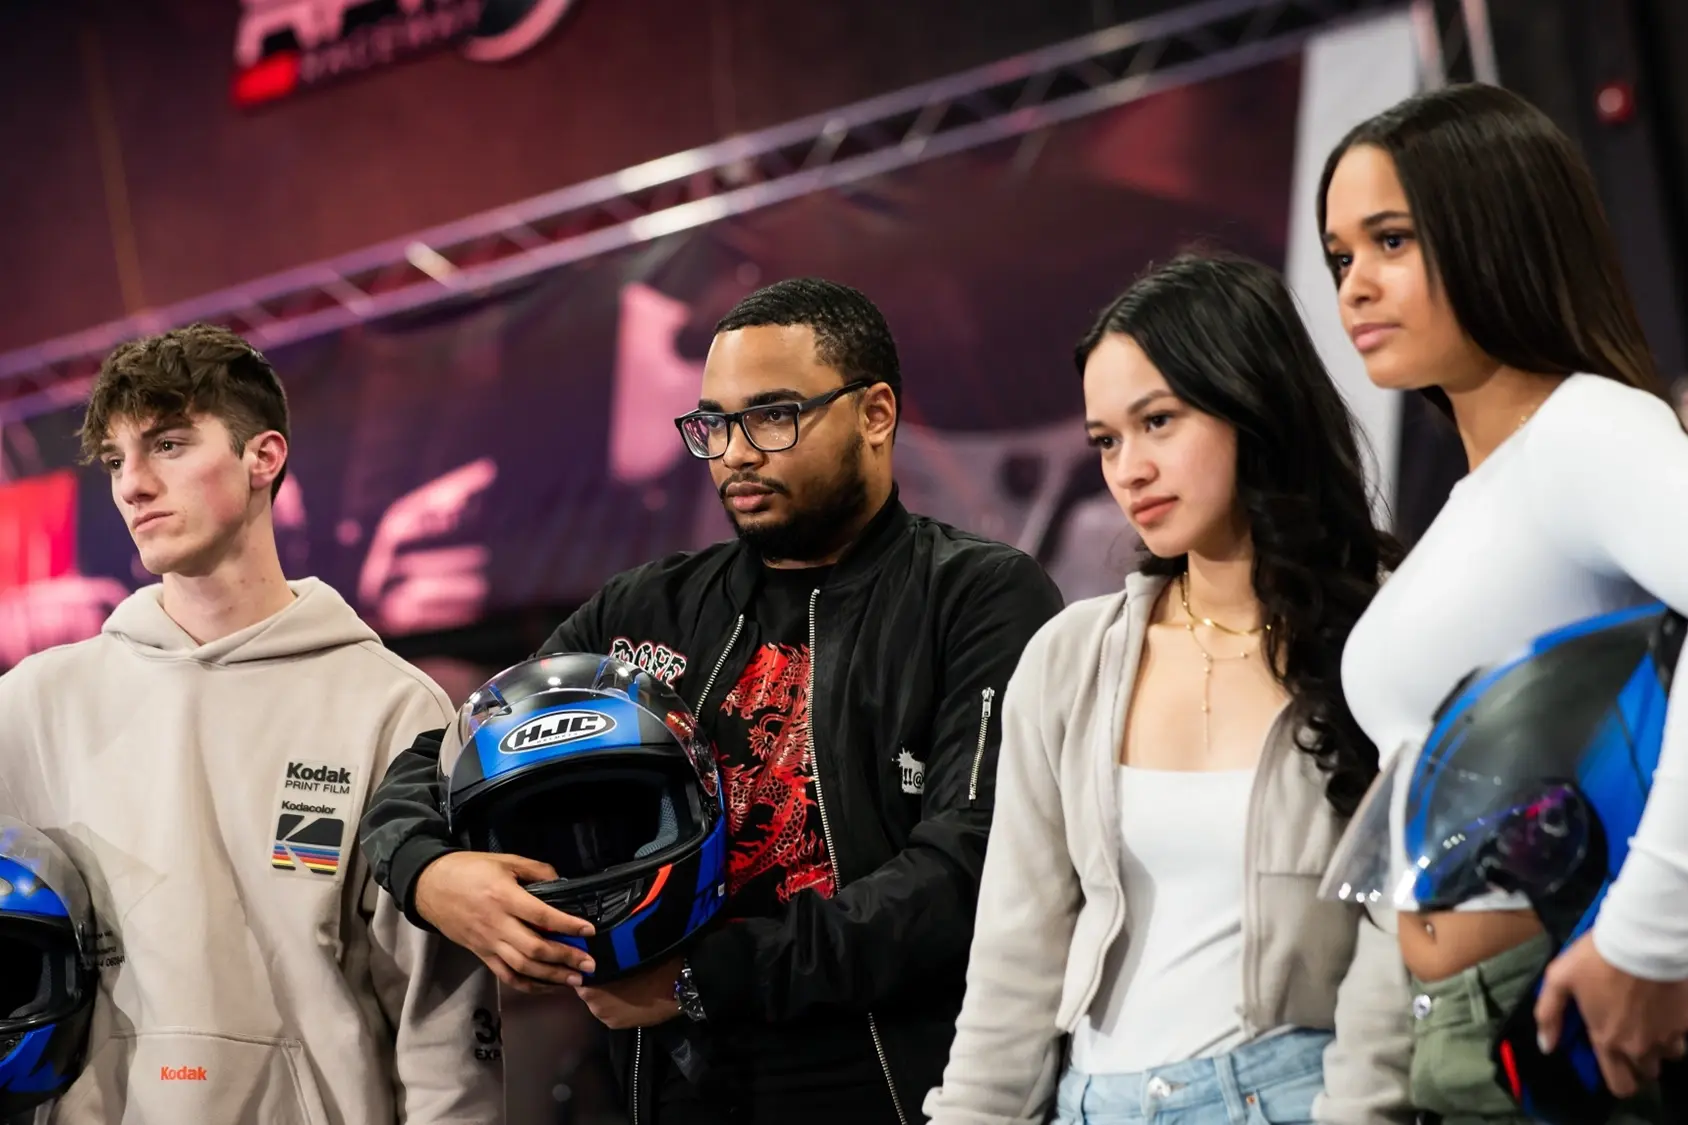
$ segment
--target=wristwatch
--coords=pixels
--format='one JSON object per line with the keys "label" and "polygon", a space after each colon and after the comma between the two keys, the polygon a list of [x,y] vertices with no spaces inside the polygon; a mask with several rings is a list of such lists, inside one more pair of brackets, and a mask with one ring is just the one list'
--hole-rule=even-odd
{"label": "wristwatch", "polygon": [[696,988],[689,962],[682,960],[679,972],[674,985],[674,998],[682,1014],[694,1022],[702,1022],[706,1018],[702,1003]]}

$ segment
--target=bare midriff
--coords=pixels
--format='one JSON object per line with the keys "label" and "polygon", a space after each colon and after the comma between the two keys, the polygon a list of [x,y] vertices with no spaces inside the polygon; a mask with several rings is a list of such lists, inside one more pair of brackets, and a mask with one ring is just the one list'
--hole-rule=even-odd
{"label": "bare midriff", "polygon": [[1543,931],[1541,924],[1533,910],[1507,911],[1404,913],[1399,916],[1399,943],[1405,965],[1414,976],[1425,981],[1444,980],[1495,956],[1524,944]]}

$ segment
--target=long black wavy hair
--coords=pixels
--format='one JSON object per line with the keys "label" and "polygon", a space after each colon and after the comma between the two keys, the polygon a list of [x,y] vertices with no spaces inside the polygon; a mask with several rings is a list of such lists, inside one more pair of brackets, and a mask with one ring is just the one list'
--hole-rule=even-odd
{"label": "long black wavy hair", "polygon": [[[1127,336],[1139,346],[1179,398],[1193,408],[1232,424],[1237,434],[1237,496],[1246,514],[1253,546],[1252,585],[1270,627],[1264,642],[1266,661],[1291,698],[1291,716],[1299,722],[1298,744],[1327,773],[1326,800],[1343,816],[1351,815],[1378,770],[1378,753],[1348,708],[1340,683],[1341,656],[1350,631],[1378,589],[1381,575],[1398,564],[1403,552],[1392,536],[1373,525],[1356,424],[1322,362],[1290,294],[1278,274],[1253,260],[1222,253],[1188,253],[1150,269],[1104,310],[1075,349],[1080,374],[1094,349],[1109,333]],[[1187,570],[1188,558],[1148,556],[1139,566],[1143,573],[1176,577]]]}

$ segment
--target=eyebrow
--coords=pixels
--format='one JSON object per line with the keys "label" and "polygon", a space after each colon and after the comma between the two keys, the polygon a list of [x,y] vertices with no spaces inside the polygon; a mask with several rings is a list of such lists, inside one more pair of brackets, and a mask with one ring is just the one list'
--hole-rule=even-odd
{"label": "eyebrow", "polygon": [[[1373,231],[1387,222],[1411,221],[1412,217],[1408,212],[1400,210],[1384,210],[1369,215],[1361,220],[1360,226],[1367,231]],[[1327,244],[1337,240],[1338,236],[1333,231],[1327,230],[1324,234],[1324,240]]]}
{"label": "eyebrow", "polygon": [[[759,392],[746,399],[745,409],[778,403],[799,402],[804,401],[809,397],[802,392],[791,388],[778,388]],[[701,411],[712,412],[724,412],[722,405],[714,400],[700,399],[696,408]]]}
{"label": "eyebrow", "polygon": [[[150,427],[141,433],[140,438],[143,442],[152,441],[165,434],[174,431],[191,431],[194,425],[187,420],[177,419],[161,422]],[[115,443],[108,439],[99,446],[98,456],[103,457],[109,453],[118,452]]]}
{"label": "eyebrow", "polygon": [[[1126,414],[1131,417],[1139,414],[1149,405],[1162,398],[1171,398],[1176,399],[1176,395],[1168,389],[1158,389],[1141,396],[1135,400],[1127,407]],[[1106,428],[1107,424],[1099,420],[1087,420],[1085,424],[1086,429]]]}

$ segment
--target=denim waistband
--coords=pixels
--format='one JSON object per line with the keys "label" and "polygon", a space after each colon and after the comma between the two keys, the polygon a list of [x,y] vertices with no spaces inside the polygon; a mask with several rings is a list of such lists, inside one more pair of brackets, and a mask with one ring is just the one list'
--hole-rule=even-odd
{"label": "denim waistband", "polygon": [[1240,1120],[1252,1091],[1322,1072],[1324,1050],[1334,1037],[1330,1032],[1305,1029],[1294,1029],[1260,1039],[1222,1055],[1176,1063],[1133,1074],[1092,1075],[1069,1067],[1061,1079],[1058,1095],[1062,1118],[1082,1120],[1086,1117],[1148,1119],[1161,1112],[1225,1103]]}

